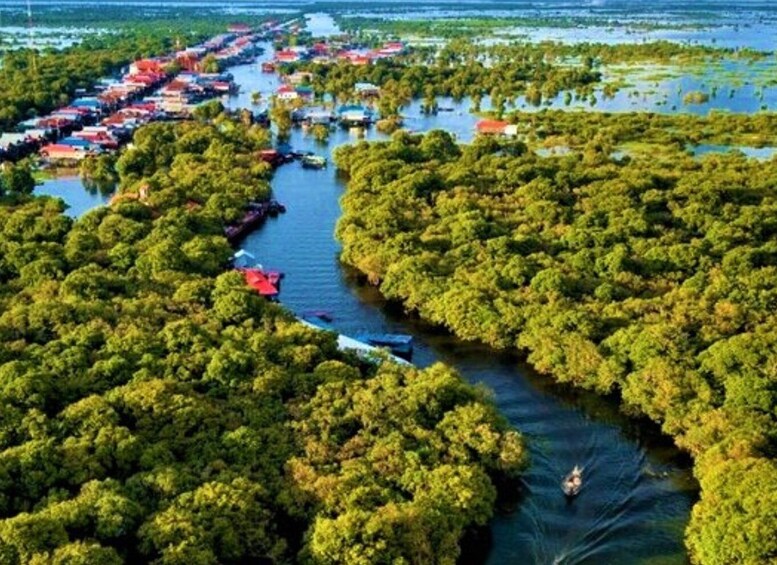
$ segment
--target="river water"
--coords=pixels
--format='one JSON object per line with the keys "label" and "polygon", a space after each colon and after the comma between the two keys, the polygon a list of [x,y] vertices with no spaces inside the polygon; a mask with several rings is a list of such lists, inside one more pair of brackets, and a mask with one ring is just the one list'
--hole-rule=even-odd
{"label": "river water", "polygon": [[[346,186],[332,165],[322,171],[306,170],[294,163],[279,167],[273,181],[274,196],[288,207],[287,213],[269,221],[245,240],[242,247],[254,254],[264,266],[285,272],[280,300],[293,311],[328,310],[334,315],[334,328],[351,335],[367,330],[413,334],[417,343],[413,362],[422,367],[440,361],[455,367],[470,383],[482,383],[491,389],[500,411],[528,437],[533,462],[525,477],[525,491],[506,501],[490,524],[491,540],[466,548],[468,559],[498,565],[509,563],[687,563],[682,537],[697,490],[689,469],[689,462],[649,423],[627,419],[618,413],[617,402],[555,386],[549,378],[538,376],[515,356],[498,353],[484,346],[461,341],[402,312],[396,305],[387,304],[374,288],[361,284],[355,274],[338,263],[339,246],[332,234],[340,213],[339,200]],[[417,104],[408,109],[406,126],[418,132],[441,127],[454,133],[463,141],[470,139],[476,118],[467,112],[468,104],[442,101],[454,111],[423,117]],[[225,101],[229,107],[250,107],[251,92],[261,91],[265,100],[278,86],[276,76],[261,73],[257,63],[230,69],[243,90]],[[57,179],[40,186],[37,193],[61,195],[70,205],[74,216],[104,202],[104,197],[81,189],[79,181]],[[329,156],[336,146],[358,140],[359,134],[337,128],[327,145],[320,145],[298,128],[291,135],[291,146]],[[568,503],[559,487],[560,480],[575,463],[586,467],[586,485],[579,497]],[[364,133],[367,139],[383,138],[373,128]]]}

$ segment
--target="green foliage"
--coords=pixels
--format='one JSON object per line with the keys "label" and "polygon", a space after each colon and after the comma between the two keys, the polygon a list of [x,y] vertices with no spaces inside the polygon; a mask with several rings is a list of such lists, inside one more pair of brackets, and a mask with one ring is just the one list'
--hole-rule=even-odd
{"label": "green foliage", "polygon": [[93,186],[101,190],[108,191],[112,190],[118,182],[118,175],[116,171],[116,163],[117,159],[116,155],[107,153],[102,155],[88,157],[81,162],[79,170],[81,176],[87,186]]}
{"label": "green foliage", "polygon": [[35,181],[32,175],[30,163],[24,162],[15,164],[10,162],[4,162],[0,167],[0,197],[7,196],[17,197],[31,194],[35,186]]}
{"label": "green foliage", "polygon": [[205,73],[218,73],[220,70],[218,61],[213,54],[207,54],[203,59],[200,64],[201,71]]}
{"label": "green foliage", "polygon": [[[684,135],[706,136],[727,124],[737,131],[767,132],[771,117],[660,118],[648,115],[605,116],[555,113],[513,116],[528,139],[563,138],[572,146],[568,156],[542,158],[511,141],[488,138],[457,148],[447,133],[432,132],[423,137],[397,133],[391,141],[340,148],[335,155],[336,164],[350,177],[336,234],[343,244],[341,259],[364,273],[384,294],[465,339],[483,341],[497,348],[520,348],[537,369],[567,383],[621,396],[625,409],[651,417],[697,458],[696,472],[704,492],[687,531],[692,558],[702,563],[764,563],[777,558],[772,538],[777,526],[773,500],[777,413],[777,318],[777,260],[774,185],[775,161],[759,162],[734,153],[695,159],[686,153]],[[654,155],[610,158],[614,143],[642,136],[675,139],[658,160]]]}
{"label": "green foliage", "polygon": [[193,117],[202,121],[208,121],[214,119],[224,112],[224,107],[220,100],[215,99],[198,105],[193,112]]}
{"label": "green foliage", "polygon": [[[486,396],[441,365],[423,371],[389,364],[376,367],[338,349],[335,334],[309,329],[247,287],[242,273],[226,270],[231,251],[221,230],[249,200],[268,198],[270,170],[255,154],[269,143],[267,131],[219,117],[211,123],[154,124],[137,131],[133,146],[119,158],[120,188],[110,207],[97,208],[75,222],[64,215],[61,201],[20,195],[0,207],[0,562],[11,564],[217,563],[310,562],[366,563],[387,558],[404,563],[454,562],[465,529],[485,522],[492,513],[496,482],[516,477],[527,462],[522,438],[505,423]],[[450,151],[449,144],[435,143],[435,151]]]}
{"label": "green foliage", "polygon": [[327,125],[321,124],[315,124],[310,131],[311,134],[317,142],[324,143],[328,141],[330,133],[330,129]]}

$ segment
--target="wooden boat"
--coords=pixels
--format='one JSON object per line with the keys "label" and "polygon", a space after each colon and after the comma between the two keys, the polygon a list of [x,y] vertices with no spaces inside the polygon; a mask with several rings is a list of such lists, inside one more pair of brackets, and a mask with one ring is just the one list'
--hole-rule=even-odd
{"label": "wooden boat", "polygon": [[563,480],[561,484],[561,489],[567,497],[573,497],[578,495],[582,487],[582,475],[583,469],[576,465],[573,469]]}
{"label": "wooden boat", "polygon": [[327,161],[325,157],[316,155],[312,155],[304,155],[301,160],[302,166],[304,168],[317,169],[321,169],[326,167]]}

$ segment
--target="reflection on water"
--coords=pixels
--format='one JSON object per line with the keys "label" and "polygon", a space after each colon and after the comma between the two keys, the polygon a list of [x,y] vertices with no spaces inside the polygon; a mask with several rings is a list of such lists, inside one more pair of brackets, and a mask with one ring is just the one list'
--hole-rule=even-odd
{"label": "reflection on water", "polygon": [[34,193],[38,195],[45,195],[60,198],[69,206],[65,213],[70,216],[76,218],[95,207],[107,204],[112,194],[110,190],[101,190],[96,187],[86,187],[79,176],[74,174],[67,174],[46,179],[36,187]]}

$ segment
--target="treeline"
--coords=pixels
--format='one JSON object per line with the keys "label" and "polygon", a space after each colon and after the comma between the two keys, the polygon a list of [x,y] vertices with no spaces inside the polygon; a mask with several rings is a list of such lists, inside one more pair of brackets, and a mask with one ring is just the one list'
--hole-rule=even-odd
{"label": "treeline", "polygon": [[[100,5],[100,9],[86,9],[80,5],[34,4],[32,16],[35,36],[41,33],[49,34],[48,28],[65,28],[76,33],[84,31],[109,30],[114,31],[123,29],[130,30],[136,28],[147,32],[156,29],[166,29],[184,34],[206,32],[218,33],[237,21],[253,24],[270,19],[271,16],[243,13],[239,17],[225,13],[223,7],[215,5],[210,7],[203,5],[194,10],[175,5],[158,4],[145,6],[143,10],[139,10],[137,6],[120,2],[106,2]],[[5,11],[3,15],[3,24],[23,27],[28,25],[28,17],[25,5],[17,5]]]}
{"label": "treeline", "polygon": [[513,46],[509,48],[485,47],[473,47],[464,41],[450,44],[440,49],[415,49],[405,56],[379,61],[373,65],[361,66],[343,62],[331,65],[321,65],[314,63],[300,63],[288,66],[285,72],[303,70],[312,73],[311,85],[317,95],[332,94],[340,101],[354,98],[354,85],[358,82],[370,82],[382,88],[377,104],[382,116],[386,117],[398,114],[401,107],[415,98],[423,98],[427,107],[435,107],[437,96],[451,96],[457,100],[469,96],[477,103],[486,95],[490,96],[494,107],[502,107],[522,93],[533,92],[543,98],[553,98],[563,91],[591,92],[601,78],[600,72],[594,69],[592,59],[572,64],[555,64],[547,60],[543,50],[530,45]]}
{"label": "treeline", "polygon": [[[399,132],[389,141],[337,149],[336,165],[350,177],[336,236],[343,242],[342,261],[359,269],[388,297],[466,339],[524,351],[535,368],[559,381],[605,393],[619,393],[625,410],[649,416],[694,456],[702,492],[685,535],[693,562],[761,564],[777,560],[777,438],[777,199],[777,160],[759,162],[735,153],[696,160],[679,151],[671,161],[650,158],[612,159],[608,147],[593,143],[566,156],[542,158],[529,151],[523,142],[482,138],[467,146],[457,146],[447,132],[435,131],[421,137]],[[598,119],[577,114],[558,119],[567,129],[578,119],[585,127]],[[553,114],[537,120],[553,128]]]}
{"label": "treeline", "polygon": [[[530,28],[544,28],[577,29],[591,27],[620,28],[630,30],[683,30],[704,28],[706,25],[691,22],[677,23],[654,21],[640,21],[632,19],[615,20],[609,17],[591,17],[578,14],[574,16],[535,17],[507,16],[499,17],[479,16],[474,13],[455,18],[435,17],[421,19],[397,18],[395,13],[387,18],[357,16],[353,18],[346,13],[336,18],[338,25],[345,31],[367,35],[388,34],[404,37],[410,36],[439,39],[498,37],[508,39],[514,39]],[[483,11],[483,7],[469,9],[473,12]],[[466,7],[460,5],[457,10],[466,11]],[[396,9],[383,8],[388,11],[396,12]]]}
{"label": "treeline", "polygon": [[227,269],[232,250],[223,236],[224,223],[239,214],[247,200],[267,198],[271,171],[255,154],[270,142],[267,131],[219,118],[210,123],[155,124],[137,131],[133,146],[119,160],[120,194],[109,207],[94,209],[75,222],[63,214],[62,201],[26,196],[24,187],[6,195],[0,207],[0,562],[5,563],[332,563],[453,563],[463,531],[488,521],[496,495],[496,483],[518,475],[526,459],[522,437],[508,426],[485,395],[440,364],[422,371],[385,362],[379,367],[338,351],[335,335],[306,328],[280,307],[265,301],[246,286],[242,274]]}

